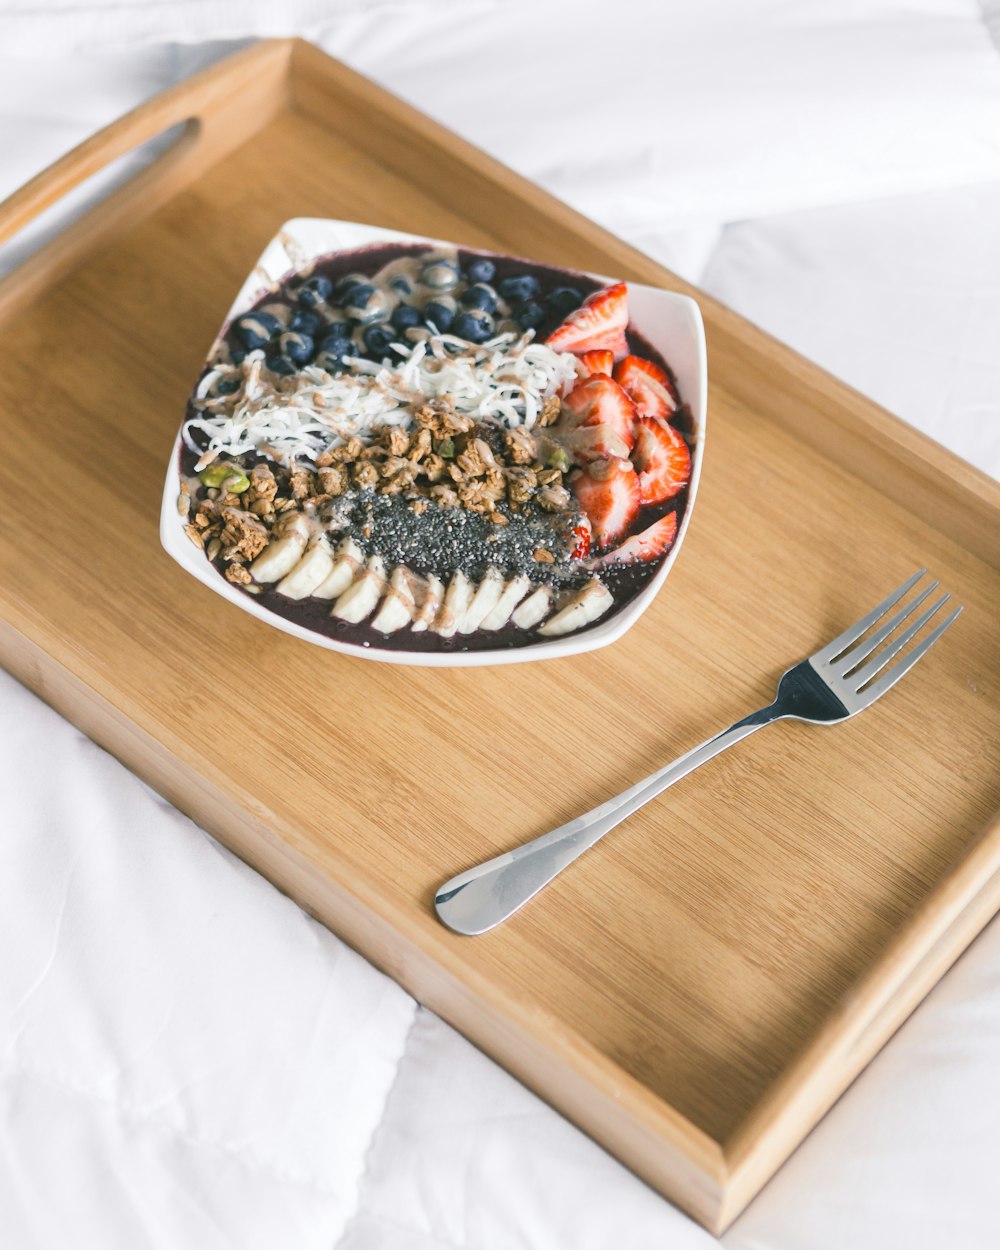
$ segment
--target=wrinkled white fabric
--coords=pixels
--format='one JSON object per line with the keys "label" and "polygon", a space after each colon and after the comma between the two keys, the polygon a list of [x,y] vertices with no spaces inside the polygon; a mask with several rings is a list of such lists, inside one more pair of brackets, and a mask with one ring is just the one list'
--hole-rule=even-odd
{"label": "wrinkled white fabric", "polygon": [[[704,1249],[711,1238],[144,786],[9,677],[0,673],[0,1239],[3,1250],[287,1250],[503,1250]],[[974,462],[1000,476],[1000,229],[1000,56],[989,35],[1000,27],[1000,5],[943,0],[675,5],[622,0],[613,12],[593,4],[426,0],[337,4],[0,3],[0,196],[121,111],[226,51],[206,40],[298,30],[327,47],[678,270]],[[1000,926],[992,924],[724,1238],[730,1250],[994,1249],[998,1240],[994,1190],[1000,1156]],[[0,256],[3,268],[60,225],[60,212]],[[526,44],[535,73],[515,68]]]}

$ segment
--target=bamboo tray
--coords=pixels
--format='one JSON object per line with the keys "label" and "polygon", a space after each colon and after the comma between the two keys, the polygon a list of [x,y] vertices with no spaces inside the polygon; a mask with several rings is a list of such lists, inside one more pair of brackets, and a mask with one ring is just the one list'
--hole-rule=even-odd
{"label": "bamboo tray", "polygon": [[[7,465],[0,507],[0,658],[13,673],[707,1227],[724,1230],[1000,905],[1000,487],[702,295],[709,347],[711,431],[699,501],[683,554],[657,601],[621,642],[594,654],[513,668],[408,670],[322,652],[236,611],[185,574],[158,547],[159,485],[188,389],[229,302],[276,225],[297,214],[359,219],[686,291],[674,276],[309,45],[283,40],[258,44],[155,99],[83,144],[0,206],[0,241],[109,161],[178,122],[187,122],[176,145],[0,283],[5,348],[0,393]],[[968,609],[931,656],[873,710],[833,730],[786,723],[746,741],[641,812],[506,926],[478,940],[453,936],[432,915],[433,887],[458,870],[567,820],[771,697],[776,676],[926,563]],[[266,673],[271,705],[233,704],[257,673]],[[37,372],[55,343],[58,372]]]}

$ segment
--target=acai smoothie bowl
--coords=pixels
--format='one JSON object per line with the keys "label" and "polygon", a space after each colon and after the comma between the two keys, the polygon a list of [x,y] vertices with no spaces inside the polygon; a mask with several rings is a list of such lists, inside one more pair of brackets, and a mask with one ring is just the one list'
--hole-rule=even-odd
{"label": "acai smoothie bowl", "polygon": [[232,603],[286,632],[328,649],[395,663],[446,666],[502,663],[569,655],[612,643],[638,619],[662,585],[685,536],[695,498],[704,446],[706,397],[705,336],[697,304],[685,295],[355,223],[297,218],[278,231],[239,294],[192,390],[168,468],[161,512],[161,543],[184,568]]}

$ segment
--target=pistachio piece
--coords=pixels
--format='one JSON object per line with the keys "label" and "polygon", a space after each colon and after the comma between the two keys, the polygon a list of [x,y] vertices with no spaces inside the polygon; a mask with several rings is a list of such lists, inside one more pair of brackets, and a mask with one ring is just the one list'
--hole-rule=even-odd
{"label": "pistachio piece", "polygon": [[229,493],[240,494],[247,490],[250,484],[248,477],[238,466],[227,463],[209,465],[199,475],[201,481],[208,489],[219,489],[224,486]]}

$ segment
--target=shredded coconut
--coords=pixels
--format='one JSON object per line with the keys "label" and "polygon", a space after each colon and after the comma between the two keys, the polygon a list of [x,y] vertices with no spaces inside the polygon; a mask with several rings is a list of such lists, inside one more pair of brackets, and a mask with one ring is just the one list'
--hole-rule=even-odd
{"label": "shredded coconut", "polygon": [[[239,366],[218,364],[200,381],[194,400],[200,414],[184,423],[185,445],[200,455],[199,470],[220,455],[232,456],[257,451],[280,461],[312,461],[323,451],[357,437],[368,440],[385,425],[412,426],[415,409],[432,399],[446,400],[457,412],[508,428],[533,426],[546,399],[570,388],[578,379],[579,367],[574,357],[534,342],[532,330],[520,336],[506,332],[479,346],[450,335],[429,335],[416,343],[392,344],[402,358],[397,364],[379,363],[356,357],[345,357],[345,371],[332,375],[312,364],[287,377],[275,375],[264,367],[262,351],[251,352]],[[238,382],[232,394],[212,395],[218,382]],[[209,442],[195,443],[192,432],[203,434]]]}

